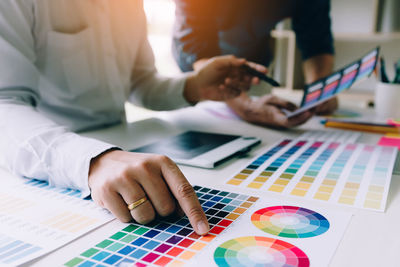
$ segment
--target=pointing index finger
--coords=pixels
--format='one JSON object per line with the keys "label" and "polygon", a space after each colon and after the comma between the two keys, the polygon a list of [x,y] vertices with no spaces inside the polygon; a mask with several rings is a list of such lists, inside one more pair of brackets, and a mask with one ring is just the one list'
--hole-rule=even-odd
{"label": "pointing index finger", "polygon": [[187,216],[191,224],[195,230],[198,235],[204,235],[208,233],[209,229],[209,225],[206,217],[193,188],[176,165],[170,160],[167,161],[170,161],[162,165],[161,170],[165,180],[169,187],[173,195],[174,195],[183,211]]}

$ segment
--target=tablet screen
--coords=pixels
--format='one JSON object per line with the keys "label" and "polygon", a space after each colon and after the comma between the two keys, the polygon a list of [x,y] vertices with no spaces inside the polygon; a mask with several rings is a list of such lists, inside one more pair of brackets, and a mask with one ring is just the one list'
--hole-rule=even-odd
{"label": "tablet screen", "polygon": [[161,141],[132,150],[130,152],[151,153],[160,154],[165,155],[171,158],[180,159],[191,159],[232,141],[239,138],[241,136],[208,133],[189,131],[184,133],[177,136],[171,137]]}

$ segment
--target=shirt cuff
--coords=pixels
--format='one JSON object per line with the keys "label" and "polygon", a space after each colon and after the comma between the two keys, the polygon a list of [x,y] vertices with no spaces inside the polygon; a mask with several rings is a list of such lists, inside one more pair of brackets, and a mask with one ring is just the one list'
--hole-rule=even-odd
{"label": "shirt cuff", "polygon": [[51,185],[61,187],[80,189],[82,198],[88,197],[91,192],[88,183],[88,179],[91,160],[97,156],[111,149],[115,148],[119,149],[114,145],[110,144],[94,139],[83,137],[73,133],[68,133],[66,137],[62,138],[62,142],[60,142],[53,147],[57,152],[56,154],[58,159],[52,162],[59,162],[60,165],[56,164],[50,167],[52,176],[49,180]]}

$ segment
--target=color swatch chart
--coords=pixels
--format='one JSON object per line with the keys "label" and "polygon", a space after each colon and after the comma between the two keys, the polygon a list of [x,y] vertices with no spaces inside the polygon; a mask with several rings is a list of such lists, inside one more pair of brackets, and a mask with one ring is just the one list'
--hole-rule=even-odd
{"label": "color swatch chart", "polygon": [[276,193],[286,195],[369,209],[384,211],[397,152],[396,148],[362,144],[356,144],[325,141],[294,139],[285,139],[272,147],[254,160],[237,174],[227,180],[226,183],[233,186]]}
{"label": "color swatch chart", "polygon": [[300,107],[300,108],[292,112],[285,111],[290,118],[305,111],[331,98],[341,92],[350,88],[353,84],[366,78],[372,74],[376,67],[379,57],[379,47],[371,51],[361,58],[351,63],[345,67],[328,76],[316,81],[311,84],[306,86]]}
{"label": "color swatch chart", "polygon": [[3,179],[0,191],[0,264],[13,266],[21,264],[47,253],[75,239],[85,233],[113,219],[109,213],[95,205],[92,201],[79,199],[80,192],[75,190],[55,188],[51,186],[46,182],[41,181],[13,178],[15,179]]}
{"label": "color swatch chart", "polygon": [[179,266],[189,261],[202,250],[220,234],[247,211],[259,199],[255,197],[197,186],[195,186],[196,193],[208,219],[211,228],[209,234],[205,236],[200,236],[196,234],[186,217],[173,219],[167,219],[155,222],[145,226],[134,223],[128,225],[124,228],[67,262],[64,266],[95,266],[124,265],[131,266],[133,263],[136,266]]}

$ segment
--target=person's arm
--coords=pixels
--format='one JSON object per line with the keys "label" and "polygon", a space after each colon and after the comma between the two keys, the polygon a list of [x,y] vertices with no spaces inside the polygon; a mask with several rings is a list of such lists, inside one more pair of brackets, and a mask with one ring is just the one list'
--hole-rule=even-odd
{"label": "person's arm", "polygon": [[[132,75],[131,93],[129,99],[133,104],[156,110],[169,110],[179,108],[205,100],[213,100],[220,101],[235,97],[244,91],[249,90],[250,86],[259,82],[259,78],[253,78],[239,67],[245,64],[249,64],[253,67],[262,72],[267,71],[264,67],[230,55],[214,57],[206,61],[194,71],[183,74],[179,77],[171,78],[159,75],[155,67],[155,58],[147,37],[147,32],[144,26],[141,35],[137,37],[140,41],[140,45]],[[145,26],[146,22],[145,13],[141,11],[140,24]]]}
{"label": "person's arm", "polygon": [[[140,223],[145,223],[153,219],[156,212],[162,215],[167,215],[176,210],[178,204],[186,214],[198,234],[208,233],[209,226],[193,189],[175,164],[170,160],[163,156],[116,151],[113,145],[80,136],[53,122],[37,111],[35,107],[41,101],[38,83],[40,75],[34,64],[36,57],[34,50],[34,39],[31,31],[34,19],[32,2],[22,0],[0,1],[0,152],[0,160],[10,171],[19,176],[47,180],[52,185],[56,186],[81,189],[83,196],[91,195],[97,204],[110,210],[119,219],[127,223],[133,218]],[[128,206],[144,196],[150,200],[130,211]]]}
{"label": "person's arm", "polygon": [[[334,62],[334,56],[333,35],[331,30],[330,7],[330,0],[304,0],[296,2],[295,14],[293,15],[292,26],[296,34],[296,40],[302,54],[303,62],[303,69],[306,83],[309,84],[332,73]],[[337,98],[333,98],[317,107],[317,114],[324,114],[331,113],[337,109],[338,103]]]}
{"label": "person's arm", "polygon": [[176,6],[176,16],[173,33],[172,47],[173,55],[181,70],[185,72],[193,70],[193,64],[199,60],[207,59],[215,56],[220,55],[220,51],[218,41],[218,37],[217,22],[219,1],[208,0],[201,1],[175,0]]}
{"label": "person's arm", "polygon": [[87,180],[88,176],[90,159],[113,146],[99,141],[82,137],[70,132],[63,127],[54,123],[38,112],[35,107],[40,100],[40,94],[38,88],[40,74],[34,64],[36,57],[34,49],[34,40],[31,30],[34,23],[33,7],[30,1],[0,1],[0,8],[0,119],[0,156],[3,162],[10,171],[19,176],[48,180],[51,185],[80,189],[85,197],[90,194]]}

